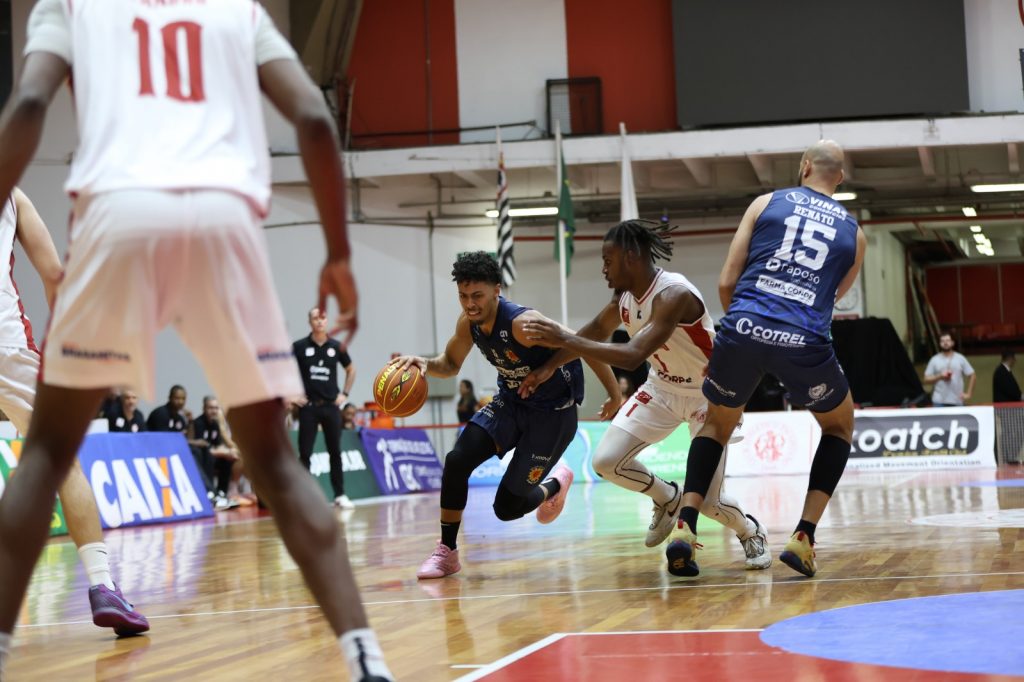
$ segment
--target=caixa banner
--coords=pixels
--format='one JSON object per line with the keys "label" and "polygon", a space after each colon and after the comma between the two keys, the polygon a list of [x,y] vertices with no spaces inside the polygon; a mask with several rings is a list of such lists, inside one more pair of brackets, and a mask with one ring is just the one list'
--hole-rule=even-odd
{"label": "caixa banner", "polygon": [[103,527],[113,528],[213,516],[213,511],[194,459],[183,435],[179,433],[114,433],[88,435],[78,453],[81,465],[93,489]]}
{"label": "caixa banner", "polygon": [[365,455],[376,478],[381,494],[389,495],[425,491],[440,490],[442,466],[425,431],[418,429],[381,430],[364,428],[360,432]]}
{"label": "caixa banner", "polygon": [[[848,470],[909,470],[963,468],[994,468],[994,413],[992,407],[962,407],[955,408],[899,409],[856,411]],[[729,447],[726,475],[758,475],[767,473],[808,474],[820,433],[817,423],[808,411],[768,413],[751,413],[744,416],[743,441]]]}

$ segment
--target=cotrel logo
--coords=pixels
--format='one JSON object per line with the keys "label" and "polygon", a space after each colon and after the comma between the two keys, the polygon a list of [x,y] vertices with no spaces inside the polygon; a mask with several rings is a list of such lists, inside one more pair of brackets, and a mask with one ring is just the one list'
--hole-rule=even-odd
{"label": "cotrel logo", "polygon": [[910,410],[907,416],[872,416],[858,415],[855,420],[851,457],[892,457],[915,456],[969,455],[979,447],[979,422],[973,415],[953,411],[949,416],[937,415],[913,416]]}
{"label": "cotrel logo", "polygon": [[135,521],[156,521],[169,517],[203,512],[203,506],[197,493],[178,454],[167,457],[138,457],[130,460],[114,459],[109,462],[100,460],[93,463],[88,474],[102,519],[108,527],[113,528]]}

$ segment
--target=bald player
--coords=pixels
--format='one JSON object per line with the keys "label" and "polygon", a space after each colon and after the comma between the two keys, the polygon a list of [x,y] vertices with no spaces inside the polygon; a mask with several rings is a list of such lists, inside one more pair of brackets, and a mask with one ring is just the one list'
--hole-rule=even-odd
{"label": "bald player", "polygon": [[812,462],[809,484],[800,521],[779,559],[808,578],[816,573],[814,557],[815,529],[844,471],[850,450],[854,422],[852,401],[847,382],[834,353],[830,333],[833,306],[852,286],[862,265],[867,240],[849,212],[831,198],[843,178],[843,150],[836,142],[823,139],[805,151],[800,163],[800,186],[761,195],[750,204],[734,236],[719,282],[719,298],[726,313],[713,347],[702,391],[709,403],[705,424],[690,446],[681,515],[682,527],[667,550],[669,565],[690,563],[696,550],[696,522],[724,449],[752,392],[766,372],[777,376],[789,390],[791,402],[812,412],[823,432]]}

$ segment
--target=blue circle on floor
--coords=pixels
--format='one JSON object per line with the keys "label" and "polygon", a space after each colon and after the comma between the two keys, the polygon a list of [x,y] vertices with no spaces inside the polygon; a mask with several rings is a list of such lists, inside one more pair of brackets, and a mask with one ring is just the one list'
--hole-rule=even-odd
{"label": "blue circle on floor", "polygon": [[1024,479],[1002,479],[1004,480],[984,481],[975,481],[962,483],[961,485],[965,487],[1024,487]]}
{"label": "blue circle on floor", "polygon": [[772,625],[762,632],[761,639],[767,644],[792,653],[848,662],[947,672],[1010,675],[1024,675],[1024,649],[1020,645],[1024,638],[1024,589],[935,596],[871,603],[802,615]]}

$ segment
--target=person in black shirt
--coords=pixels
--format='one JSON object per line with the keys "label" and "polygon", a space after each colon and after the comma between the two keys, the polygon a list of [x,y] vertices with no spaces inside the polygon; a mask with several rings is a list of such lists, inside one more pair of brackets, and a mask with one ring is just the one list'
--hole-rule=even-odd
{"label": "person in black shirt", "polygon": [[460,424],[468,423],[477,410],[478,402],[473,383],[467,379],[462,379],[459,385],[459,400],[457,406],[457,416]]}
{"label": "person in black shirt", "polygon": [[193,453],[205,476],[211,483],[216,480],[215,495],[215,505],[217,509],[228,509],[239,505],[230,501],[227,494],[234,464],[239,458],[238,452],[227,444],[219,418],[219,404],[215,396],[206,396],[203,400],[203,413],[190,423],[188,437]]}
{"label": "person in black shirt", "polygon": [[146,423],[143,413],[137,409],[138,398],[136,393],[126,389],[119,397],[119,407],[107,414],[109,432],[139,432],[146,431]]}
{"label": "person in black shirt", "polygon": [[154,409],[147,420],[147,430],[159,432],[175,432],[185,433],[191,417],[185,408],[187,396],[185,389],[179,385],[174,385],[169,392],[168,402],[164,405]]}
{"label": "person in black shirt", "polygon": [[993,402],[997,403],[1006,402],[1018,402],[1022,400],[1022,394],[1020,386],[1013,374],[1013,369],[1015,362],[1015,353],[1011,350],[1007,350],[1002,353],[1001,363],[995,370],[993,377]]}
{"label": "person in black shirt", "polygon": [[[309,470],[313,446],[318,426],[323,429],[325,443],[328,451],[331,483],[335,498],[335,504],[344,509],[352,509],[354,505],[345,493],[340,444],[342,425],[340,407],[346,403],[355,377],[355,371],[350,357],[339,341],[328,337],[326,316],[319,308],[315,307],[309,311],[308,318],[312,334],[293,343],[293,352],[298,362],[306,396],[297,399],[299,429],[298,438],[299,454],[302,464]],[[337,370],[339,366],[345,370],[345,388],[339,392]]]}

